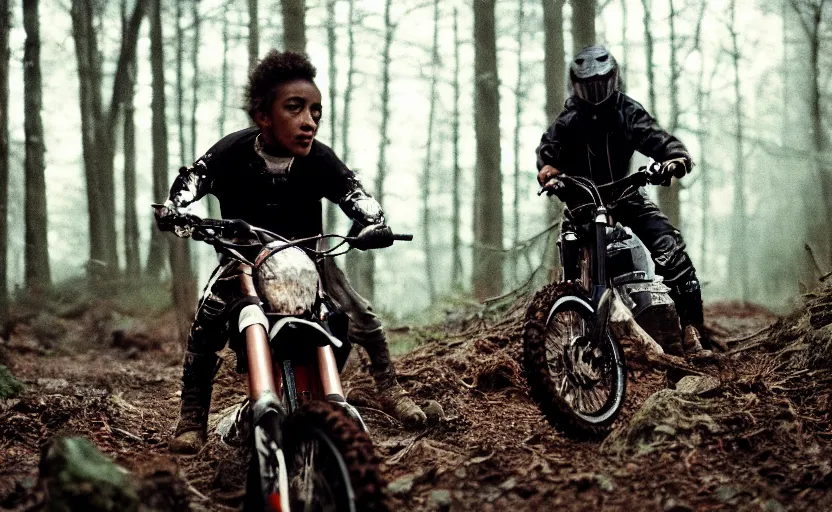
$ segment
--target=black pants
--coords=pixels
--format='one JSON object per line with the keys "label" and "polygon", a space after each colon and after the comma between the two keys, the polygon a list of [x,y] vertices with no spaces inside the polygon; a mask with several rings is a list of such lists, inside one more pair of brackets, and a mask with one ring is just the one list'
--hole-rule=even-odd
{"label": "black pants", "polygon": [[[383,328],[378,318],[373,312],[370,303],[354,290],[343,273],[331,259],[325,259],[323,265],[322,274],[324,291],[349,317],[348,337],[350,342],[364,347],[371,359],[371,369],[378,382],[379,377],[393,379],[394,375]],[[189,335],[187,349],[193,355],[212,355],[223,349],[229,339],[230,330],[237,326],[229,326],[230,306],[241,297],[238,263],[231,262],[219,266],[212,275],[200,301]],[[193,358],[185,357],[185,375],[189,374],[188,361]]]}
{"label": "black pants", "polygon": [[686,282],[696,279],[695,269],[686,251],[686,245],[679,230],[674,227],[666,216],[660,211],[659,207],[648,198],[644,192],[639,193],[614,205],[610,210],[613,220],[631,228],[635,234],[645,245],[650,252],[656,266],[656,273],[664,278],[664,283],[672,289],[676,289],[684,286]]}

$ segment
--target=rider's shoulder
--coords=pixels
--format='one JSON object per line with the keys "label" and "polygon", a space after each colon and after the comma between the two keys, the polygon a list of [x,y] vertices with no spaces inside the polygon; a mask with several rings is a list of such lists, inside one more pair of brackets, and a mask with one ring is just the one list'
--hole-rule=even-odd
{"label": "rider's shoulder", "polygon": [[207,152],[211,154],[216,158],[223,158],[229,153],[233,153],[242,149],[253,149],[253,145],[256,138],[260,131],[259,127],[253,126],[229,134],[225,136],[213,145]]}
{"label": "rider's shoulder", "polygon": [[619,92],[619,105],[622,110],[632,112],[646,111],[642,104],[637,101],[623,92]]}

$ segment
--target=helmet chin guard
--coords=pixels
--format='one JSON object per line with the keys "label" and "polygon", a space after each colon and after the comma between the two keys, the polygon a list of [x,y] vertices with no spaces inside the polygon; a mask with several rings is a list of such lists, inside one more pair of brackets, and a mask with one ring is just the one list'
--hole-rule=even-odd
{"label": "helmet chin guard", "polygon": [[570,78],[574,93],[577,97],[593,105],[597,105],[607,100],[619,89],[619,76],[618,65],[614,58],[604,46],[594,45],[585,48],[578,53],[570,65]]}

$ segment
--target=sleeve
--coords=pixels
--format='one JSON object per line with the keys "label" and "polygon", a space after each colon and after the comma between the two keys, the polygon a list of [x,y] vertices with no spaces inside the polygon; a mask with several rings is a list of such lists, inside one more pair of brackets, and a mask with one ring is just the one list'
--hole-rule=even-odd
{"label": "sleeve", "polygon": [[563,171],[568,165],[568,159],[567,150],[570,130],[569,123],[571,118],[567,110],[558,117],[558,118],[552,126],[543,134],[540,144],[536,150],[537,158],[537,167],[539,171],[545,165],[549,165]]}
{"label": "sleeve", "polygon": [[190,166],[180,168],[178,176],[174,180],[170,190],[168,200],[175,207],[186,207],[200,199],[212,191],[214,180],[218,165],[213,154],[209,151]]}
{"label": "sleeve", "polygon": [[631,139],[639,152],[659,162],[675,158],[690,158],[689,152],[680,140],[660,127],[657,121],[639,104],[632,102],[627,108],[627,123],[631,133]]}

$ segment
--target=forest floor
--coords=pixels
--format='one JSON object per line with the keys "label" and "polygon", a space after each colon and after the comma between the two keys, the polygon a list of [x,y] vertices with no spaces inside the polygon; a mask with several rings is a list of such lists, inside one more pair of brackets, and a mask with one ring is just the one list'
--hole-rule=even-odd
{"label": "forest floor", "polygon": [[[733,510],[832,510],[832,430],[830,416],[832,385],[832,314],[832,292],[814,297],[793,316],[781,320],[762,308],[732,303],[711,304],[706,310],[710,328],[731,352],[691,362],[701,371],[690,389],[674,389],[666,369],[632,365],[625,408],[611,435],[601,442],[569,441],[550,428],[529,398],[521,369],[522,306],[515,307],[492,324],[468,321],[431,330],[391,329],[392,343],[422,339],[416,348],[396,360],[402,385],[421,403],[434,399],[444,411],[444,419],[424,429],[407,430],[373,404],[371,383],[358,356],[344,372],[344,387],[366,419],[381,462],[392,510]],[[156,481],[157,493],[175,492],[162,481],[171,474],[192,510],[233,510],[241,504],[244,470],[237,452],[219,442],[215,433],[202,453],[188,457],[172,457],[166,446],[178,412],[181,348],[170,344],[175,323],[169,311],[137,316],[100,300],[81,307],[56,308],[18,323],[8,343],[0,343],[0,360],[26,387],[19,397],[0,401],[0,509],[26,509],[44,498],[37,481],[41,445],[55,435],[78,434],[88,437],[104,453],[135,474],[138,482]],[[234,372],[234,353],[223,352],[224,362],[215,384],[211,425],[243,398],[245,386]],[[58,331],[65,342],[50,339]]]}

